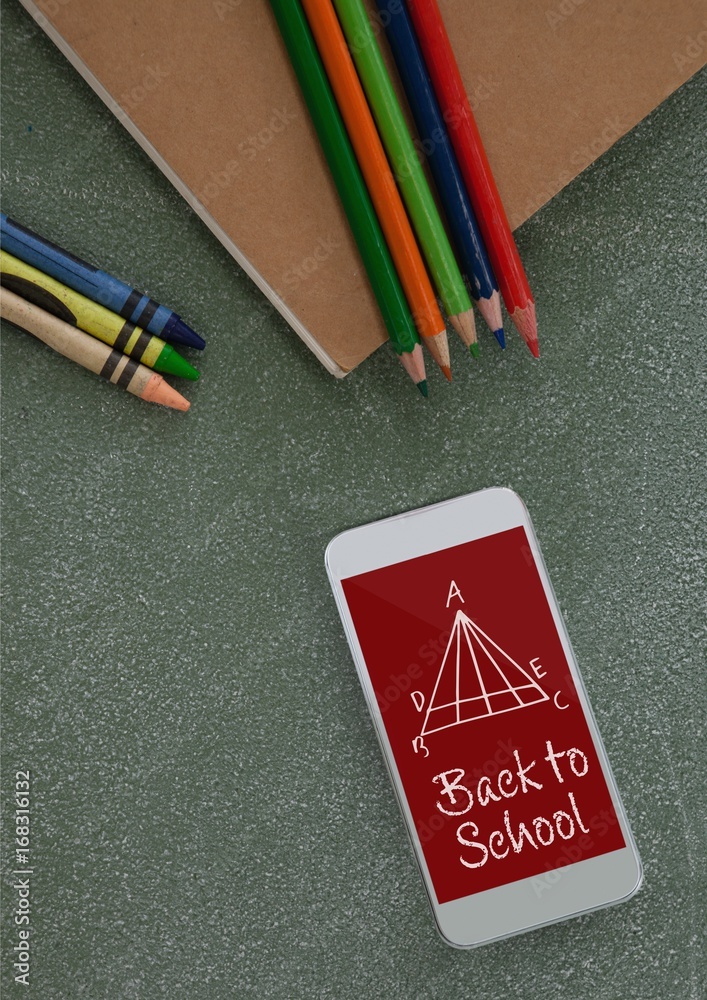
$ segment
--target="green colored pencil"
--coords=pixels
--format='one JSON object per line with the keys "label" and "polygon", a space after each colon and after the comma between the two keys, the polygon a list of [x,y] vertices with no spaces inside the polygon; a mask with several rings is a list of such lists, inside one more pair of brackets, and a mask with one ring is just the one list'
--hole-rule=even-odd
{"label": "green colored pencil", "polygon": [[437,290],[456,330],[474,354],[478,349],[471,301],[422,167],[405,119],[368,18],[368,14],[361,0],[333,0],[370,105]]}
{"label": "green colored pencil", "polygon": [[332,92],[312,35],[299,0],[269,0],[343,205],[393,346],[403,365],[426,397],[427,387],[422,351],[411,313]]}

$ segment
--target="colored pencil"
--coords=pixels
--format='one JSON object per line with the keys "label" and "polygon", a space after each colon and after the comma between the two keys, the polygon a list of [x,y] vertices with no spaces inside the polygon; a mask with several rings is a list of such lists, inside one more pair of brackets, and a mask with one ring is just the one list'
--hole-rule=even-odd
{"label": "colored pencil", "polygon": [[367,186],[419,333],[446,377],[451,380],[449,351],[445,326],[428,274],[393,176],[331,0],[301,0]]}
{"label": "colored pencil", "polygon": [[422,149],[430,166],[462,272],[480,311],[501,345],[505,346],[499,290],[464,182],[407,9],[399,0],[378,0],[378,7],[388,40],[422,143]]}
{"label": "colored pencil", "polygon": [[511,319],[534,356],[539,357],[539,351],[535,305],[525,272],[501,201],[441,15],[436,0],[405,0],[448,128],[499,286]]}
{"label": "colored pencil", "polygon": [[188,410],[190,403],[175,390],[158,374],[86,333],[20,297],[6,288],[0,286],[0,317],[27,331],[64,356],[145,400],[183,411]]}
{"label": "colored pencil", "polygon": [[469,296],[419,159],[402,110],[383,59],[362,0],[334,0],[335,7],[397,181],[438,292],[454,327],[475,355],[478,350],[473,313]]}
{"label": "colored pencil", "polygon": [[311,32],[299,0],[269,0],[306,103],[348,219],[393,346],[401,361],[423,395],[428,395],[422,351],[409,308],[389,252]]}
{"label": "colored pencil", "polygon": [[0,283],[25,299],[79,328],[143,364],[160,372],[193,380],[198,379],[199,373],[172,347],[163,340],[146,332],[53,278],[0,249]]}
{"label": "colored pencil", "polygon": [[44,272],[138,326],[170,343],[203,349],[204,341],[175,313],[118,279],[96,268],[9,218],[0,212],[0,247],[20,259]]}

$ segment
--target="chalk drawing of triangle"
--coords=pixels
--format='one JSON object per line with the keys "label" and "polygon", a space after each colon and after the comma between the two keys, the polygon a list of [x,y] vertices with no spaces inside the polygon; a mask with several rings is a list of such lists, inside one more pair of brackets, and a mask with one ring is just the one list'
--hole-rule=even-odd
{"label": "chalk drawing of triangle", "polygon": [[420,737],[453,726],[523,708],[549,700],[547,695],[532,676],[513,659],[463,612],[458,610],[434,689],[428,705]]}

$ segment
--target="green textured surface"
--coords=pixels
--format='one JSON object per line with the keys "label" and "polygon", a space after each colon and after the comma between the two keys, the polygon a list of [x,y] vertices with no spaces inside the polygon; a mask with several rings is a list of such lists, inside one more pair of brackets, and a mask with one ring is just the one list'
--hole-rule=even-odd
{"label": "green textured surface", "polygon": [[[7,810],[16,768],[33,770],[32,996],[44,998],[419,998],[641,1000],[705,997],[698,890],[704,883],[705,834],[698,815],[703,792],[704,454],[705,261],[707,74],[698,75],[521,229],[519,240],[539,304],[542,360],[535,364],[515,333],[504,356],[489,334],[474,365],[455,341],[453,386],[433,371],[425,403],[385,348],[340,383],[324,371],[106,109],[15,2],[3,1],[2,209],[135,283],[177,310],[208,340],[187,416],[148,406],[70,364],[3,324],[4,654],[3,806]],[[645,886],[630,903],[468,953],[451,950],[437,938],[322,568],[325,544],[342,528],[490,485],[510,485],[524,497],[533,518],[645,865]],[[8,966],[12,895],[4,835],[3,984],[12,997]]]}

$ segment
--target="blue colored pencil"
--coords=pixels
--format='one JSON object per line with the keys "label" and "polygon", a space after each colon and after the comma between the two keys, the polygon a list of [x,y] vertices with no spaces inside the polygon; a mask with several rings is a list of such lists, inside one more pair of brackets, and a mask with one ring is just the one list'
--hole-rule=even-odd
{"label": "blue colored pencil", "polygon": [[391,50],[433,175],[460,264],[479,309],[501,346],[505,348],[499,289],[465,185],[408,11],[402,0],[377,0]]}
{"label": "blue colored pencil", "polygon": [[0,213],[0,245],[2,249],[112,311],[127,321],[170,343],[201,349],[205,346],[203,339],[190,328],[177,314],[121,281],[85,262]]}

